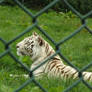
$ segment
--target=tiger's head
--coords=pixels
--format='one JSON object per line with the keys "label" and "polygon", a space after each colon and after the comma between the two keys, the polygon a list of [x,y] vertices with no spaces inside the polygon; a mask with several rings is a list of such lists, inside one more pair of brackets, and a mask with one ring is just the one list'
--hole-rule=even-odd
{"label": "tiger's head", "polygon": [[30,57],[34,56],[35,56],[35,57],[40,55],[44,50],[43,50],[45,42],[38,34],[34,32],[31,36],[26,38],[20,42],[16,45],[17,51],[17,55],[21,56],[23,55],[32,56]]}

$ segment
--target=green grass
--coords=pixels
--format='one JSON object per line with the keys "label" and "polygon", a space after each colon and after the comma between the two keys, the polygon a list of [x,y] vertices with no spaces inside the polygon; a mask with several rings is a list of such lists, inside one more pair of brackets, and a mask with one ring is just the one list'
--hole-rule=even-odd
{"label": "green grass", "polygon": [[[51,11],[47,14],[48,13],[45,13],[38,18],[39,26],[43,28],[56,42],[58,42],[63,39],[67,36],[69,35],[81,26],[81,24],[79,18],[75,17],[69,17],[68,14],[57,13],[53,11]],[[7,41],[7,42],[13,39],[14,38],[22,32],[28,27],[31,25],[32,25],[32,18],[31,18],[19,8],[17,6],[13,7],[7,6],[0,6],[0,37]],[[62,43],[61,49],[62,53],[70,60],[70,62],[80,69],[91,62],[92,58],[92,37],[87,30],[83,29],[83,30],[71,39],[63,44]],[[27,79],[23,78],[12,78],[8,75],[13,74],[22,74],[27,73],[20,65],[15,62],[14,61],[8,54],[0,59],[0,92],[12,92],[23,84]],[[75,80],[73,81],[72,79],[64,81],[59,79],[49,79],[44,77],[43,79],[39,80],[40,84],[50,92],[63,92],[67,87],[75,82]],[[17,56],[16,51],[16,45],[19,41],[32,34],[33,31],[35,31],[44,37],[53,47],[54,49],[54,45],[43,35],[42,35],[38,29],[34,28],[32,31],[24,35],[24,36],[17,40],[13,42],[10,46],[11,46],[11,50],[17,58],[18,58],[23,61],[23,63],[30,67],[31,61],[28,57],[24,57],[22,58]],[[32,83],[29,83],[31,84],[27,86],[22,90],[19,92],[42,92],[39,88]],[[84,92],[85,89],[85,92],[90,92],[90,91],[82,82],[79,84],[70,91],[68,92]],[[0,40],[0,54],[5,51],[4,46]],[[92,20],[91,18],[87,20],[88,24],[89,27],[92,28]],[[31,10],[34,14],[38,12],[37,11]],[[91,68],[86,71],[92,71],[92,69]],[[65,61],[64,62],[65,64]]]}

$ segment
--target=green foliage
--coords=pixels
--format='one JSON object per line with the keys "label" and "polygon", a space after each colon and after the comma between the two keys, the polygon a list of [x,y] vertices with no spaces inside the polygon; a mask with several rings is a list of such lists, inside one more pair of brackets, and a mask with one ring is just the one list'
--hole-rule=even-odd
{"label": "green foliage", "polygon": [[[84,14],[92,10],[92,0],[82,0],[84,1],[80,0],[68,0],[69,3],[78,11],[83,14]],[[32,8],[39,9],[44,7],[53,1],[54,0],[18,0],[26,6],[30,8],[31,7]],[[61,11],[66,12],[70,10],[65,3],[61,0],[58,2],[60,3],[58,3],[52,7],[53,9],[57,11]],[[5,0],[5,2],[9,3],[7,4],[11,3],[13,6],[14,4],[13,0]]]}
{"label": "green foliage", "polygon": [[78,11],[83,14],[85,14],[92,10],[92,0],[82,0],[84,1],[80,0],[69,0],[70,4]]}
{"label": "green foliage", "polygon": [[14,1],[12,0],[3,0],[6,6],[7,5],[11,5],[11,6],[15,5]]}

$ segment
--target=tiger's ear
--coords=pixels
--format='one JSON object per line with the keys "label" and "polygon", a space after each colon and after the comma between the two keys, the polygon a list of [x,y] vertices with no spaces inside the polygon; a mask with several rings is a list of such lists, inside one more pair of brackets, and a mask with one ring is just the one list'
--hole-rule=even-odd
{"label": "tiger's ear", "polygon": [[44,45],[45,44],[44,40],[40,37],[38,37],[38,42],[40,46]]}
{"label": "tiger's ear", "polygon": [[39,35],[35,32],[31,33],[35,36]]}

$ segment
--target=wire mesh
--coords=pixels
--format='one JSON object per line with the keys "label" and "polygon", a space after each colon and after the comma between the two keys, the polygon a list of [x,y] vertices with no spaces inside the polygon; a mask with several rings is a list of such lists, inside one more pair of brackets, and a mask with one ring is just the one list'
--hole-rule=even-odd
{"label": "wire mesh", "polygon": [[[56,4],[57,3],[61,1],[59,0],[53,0],[52,2],[42,9],[37,13],[35,15],[31,12],[21,3],[17,0],[13,0],[22,10],[32,18],[33,22],[33,24],[28,28],[21,33],[19,35],[7,42],[4,39],[0,38],[0,41],[4,44],[5,48],[5,51],[4,52],[0,54],[0,58],[1,58],[8,54],[12,58],[16,61],[15,62],[19,63],[26,71],[28,71],[30,78],[29,80],[28,80],[22,85],[17,89],[16,88],[14,92],[18,92],[22,90],[24,87],[33,82],[36,86],[37,86],[44,92],[49,92],[44,88],[43,88],[41,84],[35,80],[35,79],[32,73],[37,69],[44,64],[50,59],[54,57],[55,55],[59,54],[64,61],[66,61],[67,64],[76,69],[79,73],[79,80],[76,81],[66,89],[65,88],[64,92],[69,92],[69,90],[70,90],[82,81],[88,88],[92,90],[91,84],[90,86],[87,82],[84,81],[82,76],[82,72],[87,69],[91,66],[92,66],[92,62],[86,66],[82,69],[80,70],[76,67],[65,57],[64,56],[60,51],[60,45],[61,45],[73,37],[77,34],[84,28],[87,30],[88,30],[89,33],[92,34],[92,32],[90,28],[85,24],[87,24],[85,20],[91,15],[92,15],[92,11],[91,11],[84,15],[80,14],[77,10],[72,7],[67,0],[63,0],[65,4],[69,7],[71,11],[77,15],[80,19],[81,21],[81,25],[82,23],[81,27],[80,27],[71,34],[68,36],[64,38],[64,39],[57,43],[43,30],[45,29],[43,29],[39,26],[37,22],[37,18],[45,12],[50,8]],[[40,32],[41,32],[55,45],[56,49],[56,53],[49,57],[45,60],[42,63],[32,70],[31,70],[27,67],[20,61],[17,59],[11,51],[10,47],[8,46],[25,34],[31,31],[35,26]],[[5,0],[1,0],[0,3],[1,3]]]}

